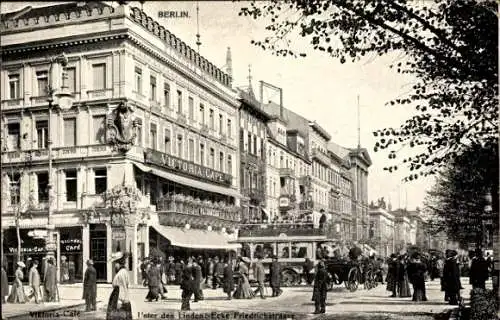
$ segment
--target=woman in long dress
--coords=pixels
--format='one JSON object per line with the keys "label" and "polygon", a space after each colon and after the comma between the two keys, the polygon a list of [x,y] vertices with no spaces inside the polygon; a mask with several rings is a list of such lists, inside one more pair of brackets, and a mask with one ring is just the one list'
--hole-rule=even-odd
{"label": "woman in long dress", "polygon": [[248,280],[249,272],[249,268],[247,264],[250,261],[245,262],[244,258],[240,258],[238,265],[238,276],[239,276],[237,289],[232,296],[236,299],[251,299],[255,296],[252,290]]}
{"label": "woman in long dress", "polygon": [[411,297],[412,295],[410,289],[407,269],[408,263],[405,255],[400,257],[398,272],[397,286],[398,292],[398,296],[401,297]]}
{"label": "woman in long dress", "polygon": [[23,272],[22,270],[25,266],[23,262],[19,262],[17,263],[18,267],[15,273],[15,278],[12,285],[11,292],[7,300],[10,303],[24,303],[26,302],[26,298],[22,282],[23,278]]}
{"label": "woman in long dress", "polygon": [[106,318],[108,320],[132,320],[132,313],[128,290],[129,284],[129,279],[128,272],[125,267],[125,259],[121,253],[115,257],[116,261],[115,268],[117,272],[112,282],[113,290],[110,296],[107,309]]}

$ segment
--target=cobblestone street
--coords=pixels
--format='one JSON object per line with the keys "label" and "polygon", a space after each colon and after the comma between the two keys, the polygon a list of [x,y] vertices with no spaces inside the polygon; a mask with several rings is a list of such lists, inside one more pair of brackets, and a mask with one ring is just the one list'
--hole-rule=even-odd
{"label": "cobblestone street", "polygon": [[[220,289],[216,290],[208,289],[204,290],[205,300],[195,303],[191,303],[191,308],[194,313],[208,314],[212,311],[250,313],[258,312],[287,313],[293,313],[298,318],[330,319],[342,315],[342,319],[435,319],[454,308],[443,301],[443,294],[440,290],[439,281],[426,282],[428,302],[413,303],[410,298],[389,298],[389,293],[385,290],[385,286],[381,285],[371,290],[360,289],[355,292],[350,292],[340,286],[335,288],[328,293],[327,306],[327,315],[313,316],[314,306],[311,300],[312,288],[304,287],[284,288],[283,294],[277,298],[242,300],[235,299],[228,301]],[[98,291],[98,310],[94,312],[84,313],[81,298],[81,285],[60,286],[61,297],[65,298],[61,301],[61,308],[66,306],[65,313],[59,311],[59,319],[105,319],[106,304],[111,290],[110,285],[100,285]],[[147,293],[147,288],[131,288],[130,295],[135,319],[160,318],[161,314],[178,316],[181,303],[179,287],[170,286],[167,300],[156,302],[145,302],[144,298]],[[47,310],[55,304],[37,306],[33,304],[17,305],[8,304],[3,307],[3,318],[26,319],[30,317],[28,312]],[[470,288],[467,284],[462,292],[467,302]],[[463,284],[468,283],[467,279],[463,278]],[[49,311],[44,317],[51,316]]]}

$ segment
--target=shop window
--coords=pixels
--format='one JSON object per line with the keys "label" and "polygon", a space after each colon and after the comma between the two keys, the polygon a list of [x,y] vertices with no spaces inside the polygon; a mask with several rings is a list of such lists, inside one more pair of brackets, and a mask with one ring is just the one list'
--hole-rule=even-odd
{"label": "shop window", "polygon": [[7,126],[8,135],[7,144],[7,150],[18,150],[20,147],[20,123],[9,123]]}
{"label": "shop window", "polygon": [[94,173],[95,175],[95,192],[96,194],[100,194],[104,193],[107,189],[107,169],[105,168],[98,168],[100,169],[95,169]]}
{"label": "shop window", "polygon": [[37,174],[38,194],[38,202],[41,203],[48,202],[49,200],[48,176],[48,172],[41,172]]}
{"label": "shop window", "polygon": [[77,200],[77,171],[75,170],[68,170],[64,173],[66,173],[66,201],[69,202],[76,202]]}
{"label": "shop window", "polygon": [[18,205],[20,202],[20,173],[11,173],[9,174],[10,186],[10,204],[13,205]]}

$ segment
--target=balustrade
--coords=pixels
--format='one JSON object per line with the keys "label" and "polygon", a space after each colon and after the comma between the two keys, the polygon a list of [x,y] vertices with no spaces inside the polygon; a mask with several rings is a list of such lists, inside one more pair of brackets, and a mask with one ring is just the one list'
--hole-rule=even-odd
{"label": "balustrade", "polygon": [[239,221],[240,219],[240,211],[238,207],[232,205],[228,205],[222,202],[217,203],[217,202],[204,201],[179,194],[167,195],[157,201],[157,211],[168,211],[192,215],[199,216],[211,216],[226,220]]}

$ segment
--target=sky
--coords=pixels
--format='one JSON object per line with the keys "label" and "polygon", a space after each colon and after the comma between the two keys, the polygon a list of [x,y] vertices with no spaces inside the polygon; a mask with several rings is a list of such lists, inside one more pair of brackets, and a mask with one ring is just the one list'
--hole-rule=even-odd
{"label": "sky", "polygon": [[[200,53],[211,62],[220,67],[225,65],[227,47],[231,47],[234,87],[247,85],[250,68],[253,88],[258,93],[258,82],[262,80],[282,88],[284,106],[289,109],[319,124],[330,133],[334,142],[345,147],[356,147],[358,143],[358,116],[357,99],[359,95],[360,133],[359,137],[362,147],[367,148],[373,163],[369,170],[368,192],[370,201],[383,197],[392,203],[393,208],[405,207],[411,210],[417,207],[422,208],[426,192],[432,186],[433,178],[420,179],[410,182],[402,182],[402,178],[410,171],[400,166],[398,172],[390,173],[382,169],[390,163],[385,151],[374,152],[373,148],[376,141],[372,131],[388,127],[397,127],[413,114],[414,110],[401,106],[386,106],[387,102],[408,92],[414,80],[411,76],[399,74],[389,68],[390,64],[402,58],[397,54],[380,57],[371,57],[359,62],[342,64],[338,61],[308,47],[304,40],[293,36],[294,45],[305,48],[306,58],[277,57],[251,44],[251,40],[262,40],[266,34],[264,20],[255,20],[249,17],[237,16],[240,8],[249,4],[245,2],[219,1],[199,1],[199,23],[197,24],[196,1],[146,1],[142,7],[146,13],[190,46],[196,50],[196,37],[198,24],[201,42]],[[54,2],[9,2],[3,1],[0,6],[2,13],[20,9],[26,6],[45,6]],[[159,18],[159,11],[188,12],[189,17],[181,18]],[[131,5],[140,7],[140,2],[130,1]],[[404,156],[409,151],[403,150],[400,157]]]}

